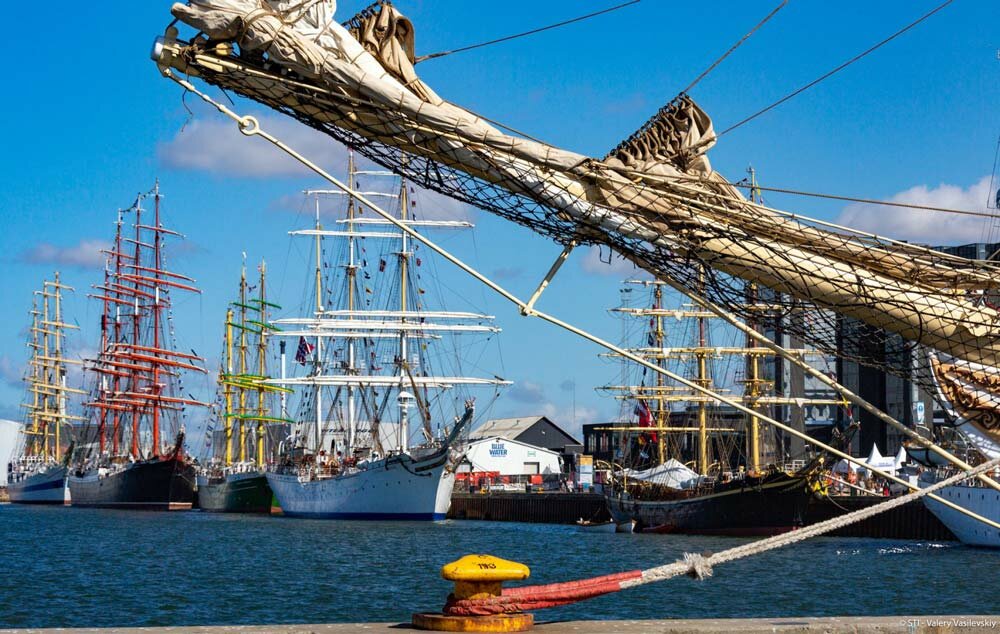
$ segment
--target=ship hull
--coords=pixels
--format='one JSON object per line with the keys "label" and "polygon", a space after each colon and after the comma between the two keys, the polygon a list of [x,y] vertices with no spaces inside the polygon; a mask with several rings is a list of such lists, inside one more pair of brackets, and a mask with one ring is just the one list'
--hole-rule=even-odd
{"label": "ship hull", "polygon": [[[923,497],[924,503],[931,512],[964,544],[981,547],[1000,548],[1000,531],[928,497]],[[992,488],[967,486],[949,486],[937,492],[940,497],[990,520],[1000,523],[1000,493]]]}
{"label": "ship hull", "polygon": [[201,475],[197,476],[198,490],[198,504],[201,509],[208,512],[231,513],[255,513],[266,514],[270,513],[273,494],[265,474],[256,472],[229,474],[225,476],[213,477]]}
{"label": "ship hull", "polygon": [[193,466],[175,458],[133,464],[123,470],[101,477],[96,470],[81,474],[70,475],[69,483],[73,507],[114,508],[137,510],[188,510],[192,508],[194,495],[195,475]]}
{"label": "ship hull", "polygon": [[11,503],[20,504],[63,505],[70,504],[70,494],[67,483],[67,467],[60,466],[48,469],[44,472],[33,474],[17,482],[8,484],[8,494]]}
{"label": "ship hull", "polygon": [[672,500],[636,500],[619,497],[608,497],[609,510],[616,521],[636,520],[636,532],[737,536],[769,536],[791,531],[803,526],[810,495],[805,479],[783,476],[753,486],[737,486],[702,495]]}
{"label": "ship hull", "polygon": [[284,515],[292,517],[357,520],[392,520],[433,521],[445,519],[450,503],[455,475],[446,469],[447,456],[443,453],[435,457],[415,462],[407,456],[396,456],[370,465],[368,469],[323,480],[303,481],[296,475],[268,473],[267,478]]}

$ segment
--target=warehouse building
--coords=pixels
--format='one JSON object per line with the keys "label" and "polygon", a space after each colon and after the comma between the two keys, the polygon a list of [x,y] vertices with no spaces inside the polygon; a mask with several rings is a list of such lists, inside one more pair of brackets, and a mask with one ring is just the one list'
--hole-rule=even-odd
{"label": "warehouse building", "polygon": [[466,452],[466,458],[458,472],[477,472],[494,473],[503,476],[556,475],[561,473],[562,465],[559,453],[515,440],[499,437],[492,437],[471,441]]}

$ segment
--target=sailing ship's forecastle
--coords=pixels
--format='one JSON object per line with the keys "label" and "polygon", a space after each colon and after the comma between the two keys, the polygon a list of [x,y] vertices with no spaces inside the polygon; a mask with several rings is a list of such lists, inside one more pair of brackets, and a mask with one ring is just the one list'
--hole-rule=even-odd
{"label": "sailing ship's forecastle", "polygon": [[396,456],[370,463],[367,468],[327,479],[307,481],[296,475],[267,473],[268,481],[284,514],[289,516],[331,519],[380,520],[443,520],[448,510],[454,485],[454,473],[447,469],[447,453],[443,452],[417,462],[406,455]]}
{"label": "sailing ship's forecastle", "polygon": [[70,501],[70,494],[66,480],[67,470],[66,466],[52,466],[45,470],[33,473],[19,480],[8,482],[8,495],[12,503],[29,504],[61,504],[68,505]]}
{"label": "sailing ship's forecastle", "polygon": [[[925,505],[961,542],[968,545],[1000,548],[1000,531],[928,497],[924,497]],[[991,488],[980,486],[950,486],[938,492],[939,496],[968,510],[996,522],[1000,522],[1000,492]]]}

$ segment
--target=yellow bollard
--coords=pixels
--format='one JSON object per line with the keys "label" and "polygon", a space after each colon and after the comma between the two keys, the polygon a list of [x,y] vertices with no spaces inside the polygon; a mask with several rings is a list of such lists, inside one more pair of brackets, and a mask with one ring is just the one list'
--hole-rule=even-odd
{"label": "yellow bollard", "polygon": [[[468,555],[442,567],[441,574],[443,578],[455,582],[453,597],[457,599],[482,599],[502,595],[502,582],[528,579],[530,572],[529,568],[522,564],[487,555]],[[533,616],[527,613],[507,614],[484,616],[453,616],[436,613],[418,613],[413,615],[412,624],[422,630],[453,632],[528,632],[533,626]]]}

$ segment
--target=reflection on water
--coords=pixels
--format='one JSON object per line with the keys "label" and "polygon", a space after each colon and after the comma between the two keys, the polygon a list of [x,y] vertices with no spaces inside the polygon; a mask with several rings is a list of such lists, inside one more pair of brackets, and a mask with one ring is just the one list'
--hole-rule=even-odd
{"label": "reflection on water", "polygon": [[[529,564],[533,583],[567,580],[658,565],[676,560],[685,552],[718,551],[745,541],[731,538],[579,533],[571,526],[482,522],[398,523],[344,522],[244,516],[221,516],[195,512],[168,514],[77,509],[0,506],[0,627],[75,627],[407,621],[412,611],[440,609],[451,586],[437,575],[441,565],[466,554],[484,552]],[[956,544],[822,538],[716,568],[714,577],[703,582],[682,578],[539,613],[539,620],[923,614],[984,614],[1000,612],[1000,599],[994,585],[1000,552],[967,548]]]}

